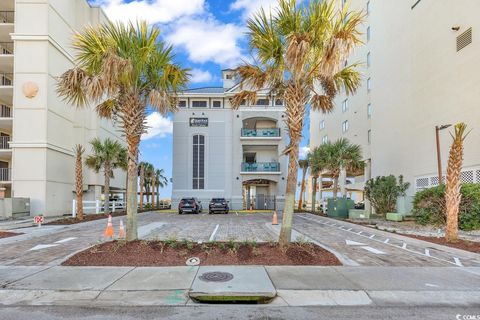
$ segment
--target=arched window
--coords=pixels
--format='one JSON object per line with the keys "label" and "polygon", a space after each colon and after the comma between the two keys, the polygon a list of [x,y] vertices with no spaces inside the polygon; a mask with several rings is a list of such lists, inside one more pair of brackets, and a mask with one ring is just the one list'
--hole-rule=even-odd
{"label": "arched window", "polygon": [[205,152],[205,136],[201,135],[194,135],[193,138],[193,189],[204,189],[204,180]]}

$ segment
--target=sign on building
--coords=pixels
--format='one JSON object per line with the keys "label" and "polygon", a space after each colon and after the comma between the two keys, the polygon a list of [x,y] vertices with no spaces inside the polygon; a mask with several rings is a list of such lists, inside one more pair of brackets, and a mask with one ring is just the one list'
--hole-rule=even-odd
{"label": "sign on building", "polygon": [[208,127],[208,118],[190,118],[190,127]]}

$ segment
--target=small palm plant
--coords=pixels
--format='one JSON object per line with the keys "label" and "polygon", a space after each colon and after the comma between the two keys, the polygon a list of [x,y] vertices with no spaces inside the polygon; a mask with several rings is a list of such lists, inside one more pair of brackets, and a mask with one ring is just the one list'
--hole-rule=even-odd
{"label": "small palm plant", "polygon": [[348,94],[354,93],[361,83],[360,75],[356,69],[357,64],[344,67],[344,63],[355,47],[361,43],[359,27],[363,20],[363,13],[351,11],[345,6],[339,9],[336,0],[314,0],[298,5],[296,0],[279,0],[279,6],[276,12],[268,14],[262,9],[247,22],[249,43],[255,62],[251,64],[245,64],[237,68],[240,81],[240,91],[231,100],[233,108],[237,108],[245,102],[255,104],[258,93],[267,91],[267,96],[274,96],[285,101],[286,121],[290,142],[284,152],[289,158],[283,217],[279,241],[281,246],[287,245],[290,241],[298,171],[299,144],[301,139],[307,105],[310,104],[313,110],[328,112],[334,108],[333,99],[342,89]]}
{"label": "small palm plant", "polygon": [[299,160],[299,167],[303,170],[302,173],[301,187],[299,203],[298,204],[298,210],[302,210],[303,201],[305,190],[305,181],[307,172],[309,165],[309,161],[305,159],[301,160]]}
{"label": "small palm plant", "polygon": [[139,145],[141,136],[146,130],[145,126],[147,111],[147,106],[163,114],[176,110],[177,102],[177,92],[186,85],[188,78],[187,70],[173,62],[172,47],[165,44],[160,38],[160,28],[142,22],[125,24],[108,22],[97,27],[88,27],[81,33],[75,35],[73,46],[76,51],[76,66],[59,77],[56,91],[70,104],[80,107],[86,107],[92,104],[96,106],[96,111],[100,117],[117,120],[126,138],[128,155],[127,184],[127,212],[126,239],[130,241],[138,238],[137,221],[137,207],[138,201],[137,184]]}
{"label": "small palm plant", "polygon": [[[324,150],[321,145],[317,147],[310,152],[307,157],[309,164],[311,175],[313,179],[312,186],[312,212],[315,213],[316,193],[317,189],[318,179],[322,174],[325,169],[325,161],[326,163],[325,156],[326,154]],[[322,179],[320,179],[320,183],[322,183]]]}
{"label": "small palm plant", "polygon": [[163,169],[157,169],[155,172],[155,186],[157,191],[156,192],[157,199],[156,204],[157,202],[157,207],[159,206],[159,202],[160,188],[163,188],[167,186],[168,182],[168,180]]}
{"label": "small palm plant", "polygon": [[460,186],[460,178],[463,160],[463,152],[464,150],[463,143],[468,133],[465,132],[466,128],[466,123],[457,123],[454,128],[454,134],[452,135],[453,141],[450,150],[447,171],[445,196],[446,206],[446,227],[445,238],[447,242],[453,242],[458,240],[458,219],[459,207],[461,199]]}
{"label": "small palm plant", "polygon": [[103,169],[104,177],[104,196],[105,200],[104,209],[104,213],[110,213],[109,201],[110,195],[110,179],[114,177],[114,170],[118,168],[125,170],[127,169],[127,152],[126,148],[122,146],[122,144],[109,138],[106,139],[102,142],[99,138],[95,138],[89,143],[91,144],[93,153],[86,158],[85,162],[88,167],[98,173]]}
{"label": "small palm plant", "polygon": [[82,157],[84,153],[85,149],[82,145],[79,144],[74,147],[75,161],[75,180],[76,202],[76,218],[79,220],[83,220],[84,216],[83,207],[83,170]]}

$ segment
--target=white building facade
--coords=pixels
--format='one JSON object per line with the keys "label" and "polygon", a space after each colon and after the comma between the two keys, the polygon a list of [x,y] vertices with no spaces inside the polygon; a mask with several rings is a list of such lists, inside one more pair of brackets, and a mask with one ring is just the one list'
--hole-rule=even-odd
{"label": "white building facade", "polygon": [[[379,0],[352,0],[347,2],[351,9],[364,11],[366,15],[362,31],[364,45],[355,50],[346,63],[362,62],[360,69],[363,78],[362,85],[356,94],[348,97],[343,94],[336,98],[336,108],[332,114],[311,113],[310,148],[312,149],[325,141],[332,141],[344,137],[361,146],[366,164],[365,174],[354,179],[355,183],[346,187],[352,190],[363,190],[364,180],[381,175],[402,175],[411,185],[407,193],[411,198],[418,190],[438,184],[435,126],[465,122],[472,131],[465,141],[464,171],[461,182],[480,182],[480,107],[480,79],[478,75],[478,57],[480,53],[480,21],[475,13],[480,11],[480,0],[411,0],[407,1]],[[450,128],[440,132],[442,175],[445,176],[451,138],[448,133]]]}
{"label": "white building facade", "polygon": [[[108,137],[121,141],[120,132],[109,122],[98,118],[93,109],[78,110],[64,102],[56,93],[56,78],[68,69],[73,67],[75,54],[72,48],[73,34],[88,25],[95,25],[108,21],[101,9],[92,7],[84,0],[1,0],[0,5],[0,184],[6,198],[15,197],[30,198],[31,215],[43,214],[47,216],[54,216],[70,213],[74,194],[74,160],[73,149],[76,144],[81,144],[85,147],[87,156],[91,151],[89,141],[96,137],[103,139]],[[104,176],[84,168],[84,181],[85,199],[90,200],[100,199]],[[118,170],[112,183],[113,191],[125,189],[125,174]]]}
{"label": "white building facade", "polygon": [[225,197],[230,203],[230,208],[235,210],[244,209],[282,209],[284,202],[288,157],[282,154],[286,146],[287,132],[284,125],[284,109],[283,100],[277,99],[266,92],[260,93],[255,105],[244,104],[237,110],[232,109],[229,99],[239,90],[234,78],[234,71],[225,69],[222,73],[224,87],[214,88],[203,88],[187,90],[180,95],[179,108],[173,119],[173,175],[172,204],[175,209],[182,197],[197,197],[206,208],[209,200],[216,197]]}

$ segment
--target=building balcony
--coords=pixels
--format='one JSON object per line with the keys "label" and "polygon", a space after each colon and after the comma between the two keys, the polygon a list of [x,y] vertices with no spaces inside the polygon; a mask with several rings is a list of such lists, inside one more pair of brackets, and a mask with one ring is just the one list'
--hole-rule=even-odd
{"label": "building balcony", "polygon": [[10,136],[0,136],[0,150],[12,150],[10,149],[10,145],[11,137]]}
{"label": "building balcony", "polygon": [[4,86],[9,87],[13,86],[13,73],[0,73],[0,86]]}
{"label": "building balcony", "polygon": [[0,11],[0,24],[13,24],[15,19],[15,12],[13,11]]}
{"label": "building balcony", "polygon": [[241,133],[241,137],[244,138],[280,138],[280,128],[262,129],[254,129],[242,128]]}
{"label": "building balcony", "polygon": [[248,174],[256,174],[254,173],[263,174],[280,174],[280,163],[276,162],[259,162],[251,163],[243,162],[241,166],[241,173]]}
{"label": "building balcony", "polygon": [[9,182],[11,182],[11,168],[0,168],[0,182],[4,183]]}

